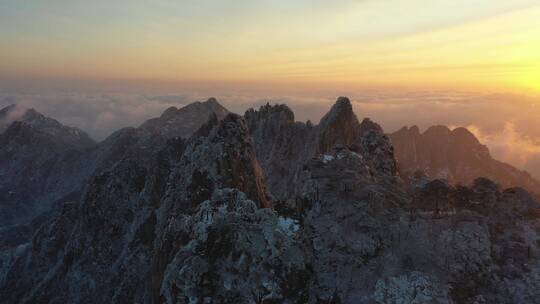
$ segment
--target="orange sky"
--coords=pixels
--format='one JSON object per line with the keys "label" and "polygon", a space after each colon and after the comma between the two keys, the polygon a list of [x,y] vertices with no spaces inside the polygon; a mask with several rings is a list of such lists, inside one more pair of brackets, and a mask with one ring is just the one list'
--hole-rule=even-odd
{"label": "orange sky", "polygon": [[240,1],[203,1],[118,1],[114,2],[38,1],[30,3],[13,2],[0,4],[0,75],[3,79],[54,78],[146,80],[158,82],[226,82],[241,85],[252,82],[294,87],[299,85],[340,86],[349,88],[372,86],[412,87],[416,88],[497,91],[536,94],[540,92],[540,4],[535,0],[471,0],[441,1],[404,0],[324,1]]}

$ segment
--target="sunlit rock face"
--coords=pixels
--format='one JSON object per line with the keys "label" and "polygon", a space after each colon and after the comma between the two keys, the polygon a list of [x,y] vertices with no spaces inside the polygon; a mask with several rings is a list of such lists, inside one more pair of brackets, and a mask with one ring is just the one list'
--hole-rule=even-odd
{"label": "sunlit rock face", "polygon": [[52,213],[40,220],[38,230],[29,242],[3,251],[0,272],[0,302],[5,303],[536,303],[540,272],[540,204],[522,188],[503,189],[487,178],[475,178],[469,186],[454,185],[443,179],[433,179],[422,173],[403,178],[398,174],[392,144],[379,125],[368,119],[359,122],[348,99],[340,98],[318,125],[295,122],[293,112],[286,105],[266,105],[257,110],[248,110],[244,116],[211,114],[189,137],[168,137],[155,129],[135,128],[120,130],[92,150],[93,171],[78,201],[60,203]]}
{"label": "sunlit rock face", "polygon": [[451,130],[445,126],[434,126],[427,129],[424,133],[420,133],[418,127],[414,126],[410,128],[405,127],[389,135],[395,149],[395,153],[401,175],[409,176],[420,170],[432,178],[445,178],[451,183],[469,185],[476,177],[487,177],[492,179],[503,187],[523,187],[536,194],[540,194],[540,183],[530,176],[527,172],[519,170],[505,163],[496,160],[492,158],[487,147],[481,144],[475,136],[465,128],[458,128]]}

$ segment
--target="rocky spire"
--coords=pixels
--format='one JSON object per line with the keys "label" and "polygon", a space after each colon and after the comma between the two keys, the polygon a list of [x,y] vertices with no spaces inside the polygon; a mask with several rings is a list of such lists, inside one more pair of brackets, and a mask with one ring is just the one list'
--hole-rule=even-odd
{"label": "rocky spire", "polygon": [[350,100],[346,97],[339,97],[328,113],[322,118],[318,127],[319,129],[319,149],[321,153],[331,150],[334,145],[339,144],[346,146],[352,144],[359,134],[359,128],[360,126],[357,118],[353,111]]}
{"label": "rocky spire", "polygon": [[381,126],[369,118],[364,118],[360,124],[360,132],[359,130],[360,136],[362,136],[366,134],[370,131],[374,131],[379,133],[383,133],[383,130]]}
{"label": "rocky spire", "polygon": [[[218,124],[215,119],[202,127],[190,140],[178,167],[174,172],[178,174],[172,179],[180,194],[174,195],[180,200],[184,200],[192,206],[197,204],[208,198],[212,191],[208,190],[223,188],[235,188],[244,192],[261,207],[271,207],[271,201],[266,189],[263,173],[252,145],[252,140],[246,122],[243,117],[236,114],[229,114]],[[206,192],[208,195],[200,196],[201,191]]]}
{"label": "rocky spire", "polygon": [[219,138],[224,144],[224,152],[223,156],[219,161],[219,173],[225,186],[231,188],[235,188],[246,193],[249,197],[258,203],[260,207],[271,207],[271,203],[267,192],[263,174],[255,153],[251,145],[251,137],[249,134],[246,122],[241,116],[234,114],[228,114],[218,127],[216,132],[217,138],[210,138],[211,141]]}

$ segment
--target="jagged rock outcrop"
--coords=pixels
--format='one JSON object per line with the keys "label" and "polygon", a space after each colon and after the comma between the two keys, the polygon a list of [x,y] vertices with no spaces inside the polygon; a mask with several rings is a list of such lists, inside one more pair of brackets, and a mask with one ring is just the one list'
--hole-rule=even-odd
{"label": "jagged rock outcrop", "polygon": [[266,188],[262,171],[251,144],[251,140],[245,120],[236,114],[229,114],[220,122],[210,120],[209,124],[217,124],[212,128],[203,125],[203,129],[210,129],[208,134],[197,133],[190,141],[179,163],[180,168],[172,173],[176,185],[184,185],[184,187],[175,187],[170,190],[175,191],[179,189],[182,193],[177,193],[176,197],[182,197],[188,205],[197,205],[210,197],[213,189],[226,188],[235,188],[247,194],[249,198],[258,203],[259,207],[272,207]]}
{"label": "jagged rock outcrop", "polygon": [[75,128],[68,127],[31,109],[16,105],[12,105],[0,110],[0,140],[0,214],[3,220],[0,224],[0,228],[28,222],[34,217],[50,209],[52,204],[59,201],[78,201],[87,180],[93,175],[110,168],[120,161],[127,158],[143,163],[165,147],[167,141],[176,138],[188,138],[213,115],[220,121],[229,112],[213,98],[204,102],[196,102],[180,109],[169,108],[158,118],[148,120],[138,128],[124,128],[114,133],[103,141],[97,144],[83,132]]}
{"label": "jagged rock outcrop", "polygon": [[[223,188],[233,187],[242,190],[261,207],[270,207],[259,165],[251,148],[245,121],[239,115],[229,114],[225,119],[212,127],[209,133],[199,132],[187,142],[182,140],[169,140],[159,152],[147,156],[144,162],[139,161],[140,153],[128,153],[112,167],[94,175],[88,185],[80,203],[68,204],[37,233],[30,246],[13,257],[14,263],[7,269],[6,282],[1,296],[9,301],[34,302],[46,302],[51,301],[88,303],[137,301],[143,299],[151,299],[153,294],[159,291],[146,279],[165,270],[161,265],[162,251],[171,222],[197,211],[201,203],[210,198],[213,193]],[[170,257],[175,252],[168,252],[164,254]],[[59,292],[50,294],[53,289]]]}
{"label": "jagged rock outcrop", "polygon": [[60,204],[46,220],[30,242],[6,253],[0,268],[0,303],[471,303],[535,303],[540,280],[540,204],[522,188],[503,189],[487,178],[476,178],[470,186],[455,186],[442,180],[432,180],[421,174],[413,175],[407,183],[397,176],[392,146],[378,125],[368,120],[359,123],[354,115],[335,115],[350,121],[330,122],[335,113],[351,113],[345,99],[340,99],[323,123],[316,126],[295,122],[293,113],[285,106],[263,106],[259,111],[249,110],[244,117],[230,113],[220,121],[215,114],[189,138],[167,138],[145,128],[125,129],[111,137],[100,153],[103,166],[91,176],[80,201]]}
{"label": "jagged rock outcrop", "polygon": [[344,146],[349,146],[358,138],[360,131],[360,125],[356,116],[353,111],[351,101],[346,97],[339,97],[328,113],[322,117],[318,127],[319,134],[318,135],[319,153],[323,153],[332,149],[337,144]]}
{"label": "jagged rock outcrop", "polygon": [[[416,237],[409,237],[399,250],[405,255],[411,257],[409,261],[412,265],[417,264],[425,273],[428,268],[433,275],[437,273],[439,281],[448,284],[450,297],[457,303],[534,303],[533,296],[535,292],[527,291],[522,294],[516,293],[510,285],[520,290],[534,287],[529,278],[538,272],[538,230],[539,221],[538,212],[539,204],[522,189],[509,189],[501,192],[498,186],[485,178],[476,179],[471,188],[446,186],[441,185],[436,187],[426,185],[432,189],[439,189],[444,191],[430,191],[434,201],[438,201],[438,206],[449,206],[444,213],[434,204],[432,209],[427,208],[410,210],[409,214],[411,225],[408,232]],[[427,189],[419,189],[422,193]]]}
{"label": "jagged rock outcrop", "polygon": [[379,125],[366,118],[361,122],[359,131],[360,137],[352,144],[352,149],[366,157],[371,164],[373,166],[378,170],[390,175],[396,175],[397,171],[397,165],[394,156],[394,149],[390,141]]}
{"label": "jagged rock outcrop", "polygon": [[536,194],[540,193],[540,183],[524,171],[519,170],[505,163],[496,160],[492,158],[487,147],[481,144],[475,136],[465,128],[460,127],[452,130],[445,126],[434,126],[427,129],[424,133],[420,133],[419,128],[415,126],[410,128],[405,127],[389,135],[393,145],[401,174],[408,177],[416,171],[423,171],[431,178],[443,178],[448,180],[452,183],[467,185],[479,177],[487,177],[497,182],[503,187],[523,187]]}
{"label": "jagged rock outcrop", "polygon": [[391,247],[391,227],[397,225],[400,213],[399,206],[405,203],[404,196],[400,194],[399,186],[395,177],[372,168],[366,158],[348,149],[342,149],[334,153],[310,160],[306,169],[307,180],[304,187],[304,195],[297,200],[303,231],[304,242],[308,248],[307,256],[313,270],[309,286],[310,294],[309,303],[329,302],[334,303],[356,303],[373,301],[374,279],[380,277],[379,263],[383,263],[382,257]]}
{"label": "jagged rock outcrop", "polygon": [[316,133],[316,127],[309,124],[294,121],[294,113],[285,105],[271,105],[267,104],[257,111],[250,109],[244,114],[253,140],[253,146],[266,177],[267,185],[271,194],[278,200],[285,200],[293,196],[298,190],[297,181],[301,179],[302,169],[307,160],[313,156],[317,148]]}
{"label": "jagged rock outcrop", "polygon": [[[196,103],[197,106],[176,110],[170,115],[161,115],[168,117],[173,123],[164,120],[168,127],[163,135],[148,128],[124,128],[114,133],[102,142],[95,144],[81,131],[68,127],[31,109],[25,109],[14,105],[2,110],[0,116],[2,122],[10,122],[9,127],[0,136],[0,215],[2,219],[0,226],[0,234],[8,237],[0,245],[0,264],[6,265],[16,247],[24,246],[43,222],[53,214],[60,212],[64,203],[79,202],[84,199],[82,195],[92,177],[119,173],[112,169],[122,164],[130,163],[134,170],[150,171],[150,166],[165,166],[150,160],[161,158],[164,150],[179,150],[183,143],[181,136],[185,136],[190,130],[205,123],[208,118],[202,113],[214,113],[212,109],[224,109],[214,101],[210,100],[204,103]],[[192,120],[193,125],[183,126],[175,138],[174,127],[167,129],[177,123],[177,117],[185,117]],[[164,177],[153,177],[161,183]],[[192,119],[203,119],[197,123]],[[177,159],[180,152],[174,152]],[[91,183],[88,187],[96,186]]]}
{"label": "jagged rock outcrop", "polygon": [[305,285],[310,275],[304,256],[305,251],[299,239],[299,226],[295,221],[278,216],[275,212],[269,209],[260,209],[241,192],[235,189],[224,189],[215,191],[211,199],[201,204],[197,212],[191,216],[178,218],[176,223],[177,229],[182,230],[189,242],[177,252],[165,271],[161,291],[165,303],[209,302],[220,303],[228,303],[293,302],[304,302],[308,296]]}
{"label": "jagged rock outcrop", "polygon": [[311,158],[330,153],[335,149],[350,148],[369,160],[370,165],[386,171],[390,174],[394,174],[396,170],[392,147],[388,139],[379,126],[367,118],[360,124],[352,109],[352,105],[349,99],[345,97],[340,97],[325,116],[321,120],[319,124],[314,126],[310,123],[294,122],[294,113],[285,105],[278,105],[272,106],[268,104],[256,111],[252,109],[248,110],[245,115],[252,136],[257,157],[260,161],[264,171],[270,192],[278,200],[285,201],[301,194],[299,188],[305,178],[302,171],[304,166]]}

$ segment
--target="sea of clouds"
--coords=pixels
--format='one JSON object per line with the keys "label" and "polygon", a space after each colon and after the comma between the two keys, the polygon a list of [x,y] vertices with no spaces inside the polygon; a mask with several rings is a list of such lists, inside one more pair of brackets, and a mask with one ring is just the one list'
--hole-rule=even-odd
{"label": "sea of clouds", "polygon": [[165,109],[171,106],[181,107],[194,101],[203,101],[213,95],[226,107],[233,112],[242,113],[250,107],[256,108],[266,103],[287,103],[295,113],[296,120],[302,121],[311,120],[316,124],[340,94],[350,97],[355,111],[360,118],[369,117],[382,125],[386,132],[392,132],[404,126],[418,125],[422,131],[432,125],[465,126],[476,135],[483,144],[487,145],[495,158],[509,163],[519,168],[527,170],[540,179],[540,98],[507,94],[494,95],[445,91],[365,90],[358,92],[341,92],[302,91],[279,95],[264,91],[199,91],[193,92],[164,94],[74,93],[26,93],[0,92],[0,107],[16,104],[26,107],[30,107],[67,125],[78,127],[91,135],[95,140],[101,140],[120,128],[139,125],[146,120],[160,115]]}

